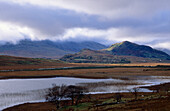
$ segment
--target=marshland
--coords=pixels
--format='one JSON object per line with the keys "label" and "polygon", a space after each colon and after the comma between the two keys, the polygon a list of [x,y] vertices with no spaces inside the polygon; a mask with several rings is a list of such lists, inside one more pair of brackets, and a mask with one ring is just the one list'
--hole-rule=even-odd
{"label": "marshland", "polygon": [[[148,97],[153,96],[157,98],[160,93],[152,93],[156,91],[147,87],[162,84],[169,83],[170,79],[169,72],[169,66],[164,65],[164,67],[155,65],[154,64],[149,66],[145,64],[137,66],[131,65],[129,64],[122,67],[118,65],[113,67],[107,66],[106,63],[103,67],[102,65],[96,66],[96,64],[90,64],[91,66],[83,64],[72,64],[75,65],[83,65],[83,67],[72,67],[64,69],[55,69],[53,65],[53,69],[47,68],[40,70],[27,70],[23,71],[22,69],[18,70],[8,71],[0,71],[0,75],[8,74],[7,77],[1,75],[2,79],[0,80],[1,92],[0,97],[1,102],[0,103],[1,110],[6,108],[11,107],[10,110],[17,108],[24,110],[37,110],[31,106],[37,105],[41,105],[46,103],[50,108],[55,108],[54,104],[46,102],[45,95],[48,94],[48,89],[52,87],[52,84],[56,84],[56,86],[67,85],[67,86],[71,85],[80,86],[86,88],[85,96],[90,95],[94,98],[88,100],[92,102],[83,101],[85,100],[82,97],[82,102],[80,102],[80,108],[81,107],[89,108],[93,106],[95,108],[106,106],[105,102],[112,105],[117,104],[114,95],[118,93],[123,95],[127,94],[129,99],[122,97],[123,100],[130,101],[134,99],[133,94],[129,91],[134,88],[138,88],[140,89],[138,93],[144,94],[147,93]],[[69,107],[77,107],[74,105],[69,104],[69,98],[68,101],[68,105],[61,105],[61,109],[65,110]],[[103,99],[97,99],[97,95],[102,95]],[[95,103],[93,99],[101,102]],[[105,97],[106,95],[110,95],[110,97]],[[94,105],[100,104],[98,107]],[[83,104],[88,104],[86,105],[81,106]],[[125,103],[121,103],[122,106]],[[61,100],[61,102],[65,100]],[[90,110],[94,110],[93,108]]]}

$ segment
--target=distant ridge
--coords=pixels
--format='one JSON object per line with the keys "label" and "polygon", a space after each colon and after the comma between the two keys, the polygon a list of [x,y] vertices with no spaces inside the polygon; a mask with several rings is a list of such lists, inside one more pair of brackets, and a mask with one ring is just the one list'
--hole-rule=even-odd
{"label": "distant ridge", "polygon": [[66,54],[72,54],[78,52],[83,49],[86,48],[92,49],[94,50],[98,50],[102,49],[107,48],[107,47],[99,43],[90,41],[80,42],[64,41],[66,42],[55,42],[47,40],[39,41],[23,40],[18,43],[19,44],[14,44],[8,43],[4,45],[0,45],[0,55],[4,55],[17,56],[24,57],[41,58],[59,58],[65,55]]}
{"label": "distant ridge", "polygon": [[164,52],[165,52],[170,55],[170,50],[166,49],[158,49],[160,50]]}
{"label": "distant ridge", "polygon": [[165,52],[154,49],[148,46],[143,45],[139,45],[128,41],[123,41],[125,42],[117,43],[112,45],[108,48],[107,49],[103,49],[102,52],[105,52],[113,55],[117,55],[132,56],[140,57],[149,58],[157,58],[166,60],[170,60],[170,56],[166,53]]}

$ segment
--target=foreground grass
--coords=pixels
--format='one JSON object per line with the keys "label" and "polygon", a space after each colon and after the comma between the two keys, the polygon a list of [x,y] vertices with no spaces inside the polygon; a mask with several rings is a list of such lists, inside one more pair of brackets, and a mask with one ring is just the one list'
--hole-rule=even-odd
{"label": "foreground grass", "polygon": [[[109,105],[109,103],[115,103],[114,94],[101,94],[91,95],[89,99],[89,95],[85,97],[84,98],[78,105],[73,105],[73,106],[69,103],[72,101],[63,101],[62,104],[62,108],[60,108],[60,111],[102,111],[144,111],[142,110],[149,111],[169,111],[170,107],[170,94],[166,93],[164,93],[161,97],[159,93],[139,93],[138,100],[134,100],[134,98],[132,94],[130,93],[122,93],[123,99],[122,97],[122,102],[118,104],[113,104]],[[12,107],[5,110],[3,111],[55,111],[56,109],[54,104],[48,103],[27,103],[29,104],[25,104]]]}

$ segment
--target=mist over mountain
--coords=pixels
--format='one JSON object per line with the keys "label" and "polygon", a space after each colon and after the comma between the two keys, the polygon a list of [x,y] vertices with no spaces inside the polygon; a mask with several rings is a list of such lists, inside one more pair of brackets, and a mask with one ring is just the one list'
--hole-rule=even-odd
{"label": "mist over mountain", "polygon": [[164,52],[165,52],[170,55],[170,50],[166,49],[158,49],[160,50]]}
{"label": "mist over mountain", "polygon": [[48,58],[59,58],[65,55],[66,54],[72,54],[77,52],[85,48],[96,50],[98,50],[106,48],[106,46],[99,43],[93,42],[92,41],[76,42],[67,41],[61,42],[55,42],[47,40],[39,41],[23,40],[16,44],[6,43],[5,45],[1,45],[0,48],[0,54],[3,55],[19,56],[26,57],[43,58],[43,57]]}

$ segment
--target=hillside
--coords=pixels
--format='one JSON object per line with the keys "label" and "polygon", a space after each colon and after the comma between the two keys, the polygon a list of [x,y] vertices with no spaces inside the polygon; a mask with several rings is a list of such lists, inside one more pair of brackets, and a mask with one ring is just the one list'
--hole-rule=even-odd
{"label": "hillside", "polygon": [[46,59],[32,58],[19,57],[9,56],[1,55],[0,58],[0,66],[16,66],[21,65],[19,66],[28,65],[50,65],[58,63],[64,63],[62,61],[58,60],[50,60]]}
{"label": "hillside", "polygon": [[148,46],[142,45],[140,45],[126,41],[119,43],[117,43],[112,45],[108,48],[107,49],[103,49],[102,52],[105,52],[113,55],[117,55],[132,56],[147,58],[157,58],[163,60],[170,60],[170,56],[164,52],[154,49]]}
{"label": "hillside", "polygon": [[152,49],[152,48],[148,46],[140,45],[126,41],[123,42],[114,44],[108,48],[97,51],[88,49],[81,50],[80,52],[74,54],[70,54],[63,56],[60,60],[73,63],[162,63],[170,62],[170,56],[164,52],[158,50]]}
{"label": "hillside", "polygon": [[132,56],[128,56],[114,55],[99,51],[96,51],[88,49],[84,49],[79,52],[74,54],[70,54],[66,55],[59,59],[66,62],[75,63],[112,63],[110,64],[115,63],[169,63],[170,61],[168,60],[163,60],[159,61],[161,60],[157,58],[147,58]]}
{"label": "hillside", "polygon": [[72,54],[78,52],[82,49],[87,48],[95,50],[98,50],[106,48],[107,47],[103,45],[98,43],[89,41],[81,42],[69,42],[71,41],[63,42],[54,42],[47,40],[39,41],[23,40],[18,43],[19,44],[13,44],[9,43],[0,46],[0,55],[5,55],[18,56],[25,57],[42,58],[59,58],[65,55],[66,54]]}
{"label": "hillside", "polygon": [[130,63],[130,61],[129,61],[125,58],[124,57],[120,57],[118,56],[105,53],[98,51],[96,51],[88,49],[84,49],[79,52],[80,53],[66,55],[60,59],[60,60],[73,63]]}

